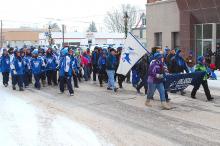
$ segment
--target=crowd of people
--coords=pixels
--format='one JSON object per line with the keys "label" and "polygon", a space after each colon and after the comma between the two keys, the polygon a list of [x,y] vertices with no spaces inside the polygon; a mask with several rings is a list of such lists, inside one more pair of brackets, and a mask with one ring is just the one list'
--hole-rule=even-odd
{"label": "crowd of people", "polygon": [[[67,87],[70,96],[74,96],[74,88],[79,88],[79,84],[82,80],[87,81],[91,80],[96,81],[97,77],[101,88],[107,82],[107,90],[111,90],[117,93],[116,80],[117,80],[119,88],[123,88],[123,82],[127,81],[129,84],[129,80],[140,95],[142,87],[144,87],[146,98],[145,106],[152,106],[150,101],[154,99],[154,94],[156,89],[160,94],[160,99],[162,104],[162,108],[167,110],[171,109],[168,103],[170,100],[168,96],[168,91],[165,90],[166,74],[175,74],[188,73],[200,71],[207,72],[201,83],[194,87],[190,97],[195,99],[197,91],[202,84],[208,101],[214,100],[212,96],[211,96],[207,81],[211,74],[206,61],[206,57],[199,56],[197,61],[195,61],[192,52],[185,60],[181,49],[169,49],[167,46],[164,50],[159,47],[152,48],[151,53],[145,55],[133,66],[131,70],[126,76],[115,73],[120,63],[120,58],[123,48],[119,47],[116,49],[110,47],[108,48],[102,48],[97,46],[92,53],[89,49],[84,51],[78,48],[64,47],[58,51],[56,48],[46,47],[42,47],[36,48],[32,47],[26,48],[5,48],[0,59],[0,70],[3,76],[3,85],[8,88],[9,82],[9,77],[11,74],[12,84],[12,88],[14,91],[18,87],[19,91],[24,91],[24,89],[29,87],[32,82],[32,78],[34,78],[34,87],[39,90],[47,84],[49,86],[58,86],[61,94],[64,92]],[[181,90],[181,95],[185,94],[185,90]],[[133,77],[130,77],[131,73]]]}

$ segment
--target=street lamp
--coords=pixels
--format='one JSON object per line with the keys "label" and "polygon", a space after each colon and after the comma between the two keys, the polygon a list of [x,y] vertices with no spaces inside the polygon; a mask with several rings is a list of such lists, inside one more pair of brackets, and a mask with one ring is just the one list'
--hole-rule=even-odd
{"label": "street lamp", "polygon": [[122,18],[124,18],[124,22],[125,32],[125,38],[127,38],[128,28],[128,21],[129,17],[127,11],[124,13],[124,17]]}

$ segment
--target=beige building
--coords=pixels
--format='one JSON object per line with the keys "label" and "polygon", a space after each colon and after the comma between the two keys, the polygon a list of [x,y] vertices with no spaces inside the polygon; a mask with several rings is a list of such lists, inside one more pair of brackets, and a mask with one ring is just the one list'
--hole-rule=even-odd
{"label": "beige building", "polygon": [[163,48],[166,46],[170,48],[176,48],[180,46],[180,40],[179,36],[180,28],[180,17],[179,10],[177,5],[176,0],[161,1],[153,2],[156,0],[148,1],[146,5],[146,20],[147,18],[146,25],[146,29],[147,45],[148,49],[149,49],[155,46],[159,46]]}
{"label": "beige building", "polygon": [[25,45],[29,46],[32,45],[38,45],[39,41],[38,43],[39,37],[39,33],[43,32],[45,31],[41,29],[35,30],[37,29],[18,28],[14,28],[10,29],[3,29],[3,47],[9,46],[13,47],[17,46],[18,47],[23,47]]}

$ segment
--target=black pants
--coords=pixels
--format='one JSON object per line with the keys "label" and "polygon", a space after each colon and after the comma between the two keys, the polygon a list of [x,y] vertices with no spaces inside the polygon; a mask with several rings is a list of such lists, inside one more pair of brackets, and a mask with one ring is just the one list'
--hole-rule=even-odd
{"label": "black pants", "polygon": [[75,73],[73,73],[73,74],[74,87],[79,87],[78,84],[78,75]]}
{"label": "black pants", "polygon": [[96,76],[98,72],[97,65],[93,65],[93,81],[96,81]]}
{"label": "black pants", "polygon": [[23,88],[23,75],[13,75],[12,78],[12,85],[15,86],[18,84],[19,88]]}
{"label": "black pants", "polygon": [[139,91],[143,86],[145,90],[145,94],[147,94],[148,87],[147,76],[143,76],[145,77],[141,77],[141,81],[137,86],[137,90]]}
{"label": "black pants", "polygon": [[122,88],[123,87],[122,84],[126,77],[126,76],[120,74],[116,75],[118,76],[118,80],[119,88]]}
{"label": "black pants", "polygon": [[57,85],[57,71],[55,70],[48,70],[46,73],[48,85],[52,85],[52,81],[53,81],[53,84],[56,85]]}
{"label": "black pants", "polygon": [[41,75],[42,74],[35,74],[34,77],[35,81],[35,85],[34,83],[35,88],[40,89],[41,87],[40,81]]}
{"label": "black pants", "polygon": [[60,81],[60,91],[63,92],[64,92],[64,87],[65,85],[64,84],[66,83],[70,94],[73,94],[74,93],[72,85],[71,78],[70,76],[64,75],[66,76],[61,76],[59,77]]}
{"label": "black pants", "polygon": [[3,85],[7,85],[6,84],[8,85],[9,79],[9,72],[2,72],[3,80]]}
{"label": "black pants", "polygon": [[128,83],[130,83],[130,78],[131,72],[130,70],[126,76],[127,80],[125,81]]}
{"label": "black pants", "polygon": [[204,89],[207,99],[210,99],[211,97],[210,90],[209,89],[207,80],[203,80],[202,83],[199,84],[195,86],[194,87],[191,94],[191,97],[195,97],[196,95],[196,93],[200,87],[202,85]]}
{"label": "black pants", "polygon": [[32,74],[31,70],[27,71],[26,71],[24,75],[24,84],[25,86],[29,86],[29,85],[32,81]]}
{"label": "black pants", "polygon": [[98,77],[100,85],[104,84],[103,83],[103,81],[106,81],[107,75],[107,74],[105,70],[100,70],[99,73]]}

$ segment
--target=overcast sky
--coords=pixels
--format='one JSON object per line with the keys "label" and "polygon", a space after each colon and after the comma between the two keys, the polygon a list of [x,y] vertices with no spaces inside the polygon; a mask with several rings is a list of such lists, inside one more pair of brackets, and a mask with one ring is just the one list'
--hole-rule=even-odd
{"label": "overcast sky", "polygon": [[85,31],[87,26],[88,26],[88,22],[95,21],[99,30],[104,27],[103,20],[106,12],[118,7],[122,4],[129,4],[134,5],[144,11],[146,0],[0,0],[1,7],[0,10],[0,19],[4,19],[3,20],[4,27],[15,27],[21,25],[25,26],[38,27],[44,25],[50,21],[56,21],[52,19],[61,19],[55,22],[60,24],[65,23],[70,31],[76,29],[79,31]]}

